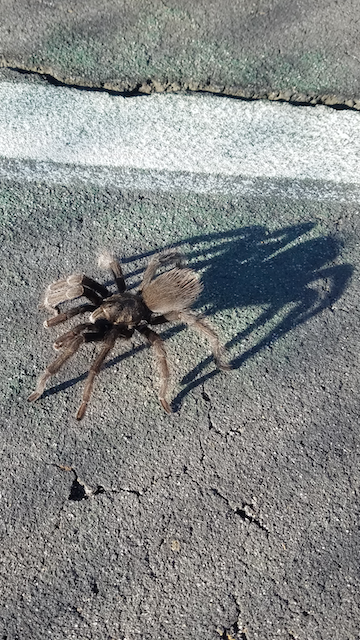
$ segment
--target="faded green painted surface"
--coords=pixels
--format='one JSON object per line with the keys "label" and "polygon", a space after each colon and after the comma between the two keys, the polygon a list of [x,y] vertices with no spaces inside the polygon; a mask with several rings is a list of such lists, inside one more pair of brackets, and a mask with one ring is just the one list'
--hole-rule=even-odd
{"label": "faded green painted surface", "polygon": [[267,0],[254,4],[241,0],[228,3],[191,3],[186,0],[165,3],[160,0],[142,1],[106,0],[101,6],[94,0],[88,0],[85,12],[82,5],[40,3],[35,7],[16,2],[5,11],[0,29],[0,65],[45,72],[62,82],[124,91],[205,90],[246,97],[265,97],[277,92],[286,94],[280,98],[305,101],[346,104],[360,108],[357,102],[360,94],[359,63],[360,57],[356,7],[353,0],[346,0],[340,5],[334,0],[314,4],[311,0],[281,2]]}
{"label": "faded green painted surface", "polygon": [[[338,61],[328,54],[316,50],[304,53],[278,54],[268,52],[257,55],[251,52],[240,55],[236,47],[201,37],[193,30],[190,18],[184,41],[174,42],[172,51],[163,48],[162,35],[166,24],[152,16],[148,16],[125,36],[121,28],[110,35],[106,44],[88,34],[57,27],[45,42],[40,52],[33,55],[30,60],[30,65],[50,65],[59,74],[105,84],[129,83],[129,87],[155,81],[164,86],[188,83],[204,85],[208,84],[222,87],[248,87],[254,90],[263,91],[270,86],[273,91],[291,91],[319,94],[329,91],[336,92],[339,80]],[[343,60],[341,67],[342,74],[346,65]],[[137,38],[140,30],[143,37]]]}

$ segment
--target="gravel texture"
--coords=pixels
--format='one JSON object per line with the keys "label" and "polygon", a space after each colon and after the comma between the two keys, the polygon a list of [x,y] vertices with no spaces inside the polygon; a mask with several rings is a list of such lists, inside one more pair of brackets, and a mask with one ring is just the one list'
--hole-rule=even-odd
{"label": "gravel texture", "polygon": [[[359,449],[358,439],[359,389],[359,224],[358,205],[287,197],[223,196],[124,190],[75,183],[71,185],[2,179],[0,195],[2,231],[1,271],[3,275],[1,396],[2,400],[1,443],[3,450],[1,470],[1,617],[4,638],[101,639],[165,638],[191,640],[289,638],[329,640],[358,637],[359,617],[358,535]],[[139,338],[131,345],[118,345],[98,379],[88,412],[80,426],[73,418],[95,346],[86,347],[50,384],[45,396],[31,406],[25,401],[43,367],[53,356],[51,344],[58,331],[43,329],[44,312],[37,308],[47,282],[77,270],[110,282],[96,267],[96,253],[104,246],[114,247],[122,257],[130,286],[137,283],[149,253],[168,244],[182,247],[192,267],[203,273],[204,293],[200,303],[227,344],[234,370],[226,374],[217,372],[204,341],[181,326],[163,330],[172,367],[174,416],[165,416],[156,398],[157,375],[150,351]]]}
{"label": "gravel texture", "polygon": [[95,0],[90,0],[85,4],[66,1],[57,3],[41,0],[12,2],[1,0],[0,47],[0,67],[40,73],[52,82],[99,88],[126,93],[187,90],[212,92],[255,99],[264,98],[302,103],[320,103],[360,109],[360,32],[357,0],[319,0],[315,3],[310,0],[260,0],[256,2],[237,0],[220,4],[214,0],[194,3],[187,0],[125,0],[105,0],[101,5]]}

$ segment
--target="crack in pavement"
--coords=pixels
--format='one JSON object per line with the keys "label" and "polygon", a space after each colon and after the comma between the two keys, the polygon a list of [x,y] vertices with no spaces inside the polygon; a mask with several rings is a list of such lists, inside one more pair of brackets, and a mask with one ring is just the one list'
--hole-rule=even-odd
{"label": "crack in pavement", "polygon": [[201,396],[209,406],[207,414],[208,423],[209,431],[213,431],[217,433],[221,436],[227,438],[231,434],[241,435],[239,429],[228,429],[225,431],[221,431],[216,425],[212,417],[211,412],[213,408],[212,399],[208,392],[205,389],[205,382],[203,382],[201,389]]}
{"label": "crack in pavement", "polygon": [[101,485],[98,485],[94,488],[89,487],[86,483],[81,480],[77,474],[76,470],[72,467],[55,463],[50,463],[54,466],[62,471],[74,473],[74,478],[68,499],[76,502],[105,493],[119,493],[124,492],[134,494],[139,498],[145,493],[138,490],[121,488],[106,488]]}
{"label": "crack in pavement", "polygon": [[241,507],[233,506],[228,498],[225,497],[217,488],[212,486],[208,487],[202,487],[198,481],[189,473],[188,468],[184,465],[183,473],[187,475],[191,481],[195,483],[199,489],[201,496],[206,496],[204,491],[211,491],[215,495],[221,498],[226,504],[231,511],[240,516],[243,521],[256,525],[258,528],[266,533],[266,537],[269,538],[269,529],[262,523],[260,519],[256,517],[253,504],[243,503]]}
{"label": "crack in pavement", "polygon": [[241,507],[233,506],[230,502],[230,500],[223,495],[216,487],[210,487],[213,494],[219,496],[236,515],[239,515],[244,522],[248,522],[256,525],[261,530],[265,531],[267,538],[269,537],[269,529],[257,518],[252,505],[244,502]]}
{"label": "crack in pavement", "polygon": [[213,430],[217,433],[222,436],[224,435],[216,426],[211,416],[212,404],[211,396],[205,391],[205,381],[202,385],[201,395],[202,397],[209,406],[207,414],[209,429],[210,430],[208,431]]}
{"label": "crack in pavement", "polygon": [[[101,494],[112,493],[112,494],[123,493],[134,494],[139,500],[160,481],[167,480],[175,474],[169,474],[155,478],[153,478],[149,485],[142,489],[133,489],[121,487],[111,488],[98,484],[93,488],[89,486],[83,481],[79,477],[74,467],[57,463],[47,463],[62,471],[69,472],[74,474],[74,479],[72,483],[68,500],[78,502],[82,500],[91,498]],[[186,473],[186,467],[183,468],[183,473]],[[174,475],[176,476],[182,475],[178,473]]]}
{"label": "crack in pavement", "polygon": [[[331,94],[295,93],[293,89],[275,90],[264,90],[255,92],[247,87],[219,85],[209,83],[205,84],[194,81],[179,80],[171,83],[164,83],[150,78],[143,82],[134,82],[132,88],[128,81],[101,82],[100,84],[94,84],[84,78],[60,76],[50,67],[39,65],[32,67],[14,61],[10,61],[0,55],[0,68],[6,69],[22,74],[29,74],[41,77],[53,86],[60,86],[82,90],[108,93],[110,95],[119,95],[126,97],[145,95],[156,93],[186,92],[201,93],[208,93],[250,101],[266,100],[289,103],[295,106],[315,106],[319,104],[338,110],[347,110],[360,111],[360,97]],[[355,56],[345,52],[350,56],[358,60]]]}

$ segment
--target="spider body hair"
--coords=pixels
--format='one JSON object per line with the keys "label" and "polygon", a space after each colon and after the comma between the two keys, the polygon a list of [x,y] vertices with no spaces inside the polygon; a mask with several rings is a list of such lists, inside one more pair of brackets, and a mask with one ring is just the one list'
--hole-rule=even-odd
{"label": "spider body hair", "polygon": [[98,257],[98,265],[101,269],[106,270],[111,270],[111,267],[112,263],[116,262],[116,258],[114,254],[111,252],[107,251],[103,251]]}
{"label": "spider body hair", "polygon": [[[114,346],[117,339],[130,339],[136,330],[141,333],[152,347],[157,360],[160,376],[159,402],[168,414],[173,413],[166,397],[170,377],[165,347],[162,339],[150,326],[175,321],[182,322],[195,329],[209,340],[217,366],[224,371],[231,368],[224,358],[225,351],[209,321],[190,308],[202,292],[202,284],[195,271],[184,267],[182,255],[176,250],[170,249],[154,255],[149,262],[139,289],[136,293],[127,291],[123,274],[119,261],[110,253],[103,254],[100,259],[100,264],[112,272],[119,292],[114,295],[103,285],[85,275],[74,274],[50,284],[46,290],[43,306],[54,315],[44,323],[44,327],[52,327],[62,323],[77,315],[90,312],[87,322],[82,323],[57,338],[53,346],[59,353],[56,359],[48,366],[40,377],[35,390],[27,399],[31,402],[37,400],[44,391],[47,380],[61,369],[67,360],[73,356],[82,344],[89,342],[102,342],[102,348],[90,368],[84,389],[82,402],[76,416],[79,421],[84,415],[91,395],[95,377],[100,372],[103,362]],[[64,312],[60,312],[58,305],[82,296],[89,300]],[[157,268],[171,264],[175,265],[169,270],[155,277]]]}
{"label": "spider body hair", "polygon": [[148,286],[142,290],[143,299],[149,309],[156,313],[165,314],[174,311],[179,311],[189,307],[198,299],[203,287],[197,275],[193,270],[185,268],[173,268],[173,269],[158,276],[156,279],[152,280]]}

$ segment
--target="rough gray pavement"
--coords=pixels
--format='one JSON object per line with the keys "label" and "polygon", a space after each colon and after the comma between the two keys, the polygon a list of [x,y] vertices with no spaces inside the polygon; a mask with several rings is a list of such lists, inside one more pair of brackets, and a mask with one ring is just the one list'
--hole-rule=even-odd
{"label": "rough gray pavement", "polygon": [[[256,639],[355,640],[359,637],[359,378],[359,183],[337,183],[326,155],[314,179],[226,176],[218,192],[206,172],[192,180],[173,166],[173,173],[140,168],[127,171],[122,167],[87,167],[66,163],[85,142],[76,129],[47,127],[33,89],[27,108],[34,109],[47,136],[37,150],[26,133],[0,165],[2,307],[1,418],[1,495],[0,622],[3,639],[87,639],[252,640]],[[86,346],[50,383],[43,397],[31,406],[25,401],[40,372],[54,356],[51,344],[60,331],[43,329],[44,311],[38,308],[45,285],[63,275],[81,271],[111,284],[111,279],[96,267],[96,256],[103,247],[114,248],[123,260],[129,286],[137,286],[148,257],[165,246],[178,246],[202,275],[205,289],[199,307],[210,316],[227,346],[234,370],[226,374],[217,371],[204,340],[183,327],[163,328],[172,371],[173,416],[166,416],[157,400],[157,374],[152,355],[139,336],[130,344],[118,344],[96,383],[94,394],[82,424],[74,419],[88,368],[97,346]],[[184,116],[186,104],[203,108],[216,97],[152,96],[144,105],[179,102]],[[52,107],[68,104],[76,90],[46,88]],[[298,110],[292,105],[267,105],[265,111],[293,112],[296,123]],[[252,143],[264,134],[254,126],[256,111],[247,124]],[[319,106],[317,126],[327,114],[333,122],[342,115]],[[10,98],[4,111],[16,142],[19,129],[9,114]],[[25,132],[35,133],[26,124],[19,99],[18,117]],[[342,167],[337,177],[347,176],[339,154],[332,161]],[[217,142],[225,162],[232,150]],[[345,114],[356,128],[358,113]],[[340,123],[332,135],[342,141]],[[38,152],[50,154],[45,163],[39,160]],[[80,108],[70,110],[78,122]],[[307,152],[317,145],[315,136]]]}
{"label": "rough gray pavement", "polygon": [[22,1],[0,0],[0,67],[44,73],[50,81],[126,92],[148,93],[156,91],[203,90],[241,97],[280,99],[303,103],[324,103],[360,108],[360,28],[358,0],[299,0],[259,0],[252,2],[241,0],[220,3],[214,0],[193,3],[188,0],[121,0],[89,1],[85,4],[66,1],[60,3],[37,0]]}
{"label": "rough gray pavement", "polygon": [[[103,639],[167,638],[177,640],[229,638],[246,639],[356,640],[359,636],[359,429],[359,217],[357,204],[291,199],[140,192],[135,196],[116,189],[30,182],[24,187],[15,180],[3,180],[1,189],[3,302],[2,306],[1,533],[1,619],[3,638]],[[99,378],[86,417],[80,425],[73,419],[94,347],[85,348],[51,383],[43,398],[30,406],[25,400],[45,364],[53,357],[51,343],[58,332],[43,329],[44,312],[37,310],[43,287],[53,279],[76,270],[109,281],[94,265],[99,246],[117,246],[132,284],[137,282],[149,252],[172,243],[183,249],[193,267],[202,272],[205,287],[202,304],[228,346],[235,370],[227,374],[217,372],[204,342],[188,330],[172,328],[163,332],[172,366],[174,416],[165,416],[156,397],[157,376],[151,353],[139,339],[132,346],[119,344]]]}
{"label": "rough gray pavement", "polygon": [[[358,113],[288,105],[240,102],[218,97],[190,96],[108,97],[108,104],[149,101],[142,134],[130,132],[130,115],[123,138],[116,139],[116,126],[97,139],[98,123],[107,95],[47,86],[59,82],[131,92],[189,89],[267,97],[358,107],[359,22],[356,2],[225,4],[145,3],[87,4],[86,16],[78,4],[39,2],[0,3],[1,80],[11,81],[11,86],[0,85],[0,242],[1,304],[0,425],[0,640],[321,640],[360,640],[359,528],[359,313],[360,309],[359,188]],[[162,329],[172,369],[172,417],[163,412],[157,400],[158,373],[150,350],[139,337],[130,344],[118,344],[99,377],[86,416],[80,425],[73,419],[96,346],[86,346],[49,384],[44,396],[33,405],[26,402],[40,372],[55,355],[51,345],[59,331],[43,329],[45,313],[38,307],[46,284],[63,275],[82,271],[111,285],[111,277],[96,267],[98,251],[109,246],[122,258],[129,286],[136,286],[152,252],[167,246],[178,246],[202,277],[205,289],[197,307],[208,315],[227,346],[234,370],[225,374],[216,369],[205,341],[180,325]],[[187,110],[201,111],[208,100],[237,104],[245,120],[224,142],[211,136],[210,117],[203,132],[194,117],[193,139],[202,144],[198,163],[186,164],[192,137],[185,138],[168,169],[164,163],[171,155],[169,119],[157,138],[151,108],[156,102],[159,115],[179,99],[183,122]],[[89,96],[89,123],[80,124],[79,107]],[[102,150],[101,163],[85,163],[96,144]],[[26,104],[33,114],[32,124],[25,120],[26,92],[20,85],[34,89]],[[47,111],[35,88],[54,97]],[[230,169],[226,172],[211,154],[211,144]],[[125,145],[106,158],[106,148],[119,140]],[[152,151],[151,163],[145,166],[140,147]],[[274,108],[283,114],[282,126],[274,127]],[[301,125],[312,111],[312,128]],[[293,120],[293,138],[286,133]],[[223,117],[224,129],[233,120]]]}

